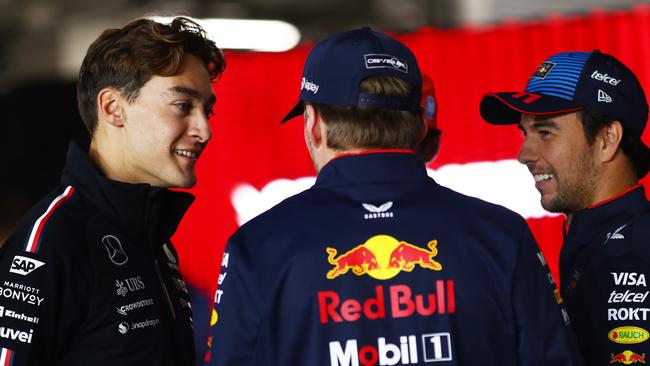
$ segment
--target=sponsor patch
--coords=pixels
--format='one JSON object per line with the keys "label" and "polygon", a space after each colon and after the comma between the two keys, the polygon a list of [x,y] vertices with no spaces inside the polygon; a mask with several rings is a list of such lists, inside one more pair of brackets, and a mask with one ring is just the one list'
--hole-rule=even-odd
{"label": "sponsor patch", "polygon": [[44,265],[46,263],[41,261],[23,256],[17,255],[14,256],[10,270],[11,273],[19,274],[25,276]]}
{"label": "sponsor patch", "polygon": [[40,318],[31,316],[26,315],[23,313],[19,313],[14,311],[10,309],[5,308],[4,306],[0,306],[0,317],[7,317],[16,319],[28,322],[35,324],[38,324]]}
{"label": "sponsor patch", "polygon": [[391,55],[385,54],[365,54],[364,57],[365,62],[365,66],[367,69],[380,68],[389,68],[394,69],[400,71],[404,73],[408,73],[408,66],[407,62],[401,59]]}
{"label": "sponsor patch", "polygon": [[644,274],[640,274],[636,272],[609,272],[613,275],[614,284],[618,286],[624,285],[631,286],[642,286],[646,287],[646,279]]}
{"label": "sponsor patch", "polygon": [[362,203],[362,207],[369,212],[364,214],[364,219],[390,218],[394,217],[394,213],[389,211],[393,204],[392,200],[384,203],[379,206],[375,206],[371,204],[367,203]]}
{"label": "sponsor patch", "polygon": [[112,235],[107,235],[100,239],[108,254],[108,256],[112,263],[119,266],[124,265],[128,260],[128,256],[124,250],[121,241],[116,237]]}
{"label": "sponsor patch", "polygon": [[545,79],[546,77],[550,72],[556,65],[556,63],[545,61],[547,62],[542,62],[541,64],[531,77],[542,79]]}
{"label": "sponsor patch", "polygon": [[649,337],[649,333],[644,329],[639,327],[633,326],[623,326],[612,329],[608,334],[608,338],[613,342],[621,344],[633,344],[645,342]]}
{"label": "sponsor patch", "polygon": [[136,310],[145,307],[153,305],[154,303],[153,299],[149,298],[151,299],[146,299],[138,301],[118,307],[116,307],[118,313],[122,315],[127,316],[130,311]]}
{"label": "sponsor patch", "polygon": [[16,341],[23,343],[31,344],[32,340],[33,333],[33,329],[30,329],[29,332],[2,326],[0,326],[0,338],[10,339]]}
{"label": "sponsor patch", "polygon": [[380,365],[406,365],[453,360],[452,345],[452,339],[449,332],[443,332],[419,335],[406,335],[393,338],[389,341],[386,337],[378,337],[376,343],[361,346],[356,339],[350,339],[343,342],[339,341],[329,342],[330,365],[337,366]]}
{"label": "sponsor patch", "polygon": [[411,272],[416,266],[436,271],[442,270],[442,265],[433,259],[438,253],[437,240],[430,241],[425,249],[387,235],[377,235],[370,238],[363,244],[357,246],[337,257],[337,249],[329,247],[326,248],[328,262],[335,267],[327,272],[326,278],[331,280],[352,270],[355,275],[360,276],[366,274],[376,279],[385,280],[394,277],[402,271]]}
{"label": "sponsor patch", "polygon": [[618,354],[610,353],[611,358],[609,364],[619,364],[617,363],[628,365],[634,363],[641,363],[645,364],[645,353],[639,354],[629,350],[626,350]]}
{"label": "sponsor patch", "polygon": [[613,86],[617,86],[621,81],[621,79],[617,79],[613,77],[610,77],[607,73],[603,74],[599,73],[598,70],[593,70],[595,71],[591,74],[591,78],[609,84]]}
{"label": "sponsor patch", "polygon": [[32,287],[7,281],[4,282],[4,287],[0,287],[0,297],[19,301],[33,305],[40,306],[44,299],[43,297],[38,296],[40,290]]}

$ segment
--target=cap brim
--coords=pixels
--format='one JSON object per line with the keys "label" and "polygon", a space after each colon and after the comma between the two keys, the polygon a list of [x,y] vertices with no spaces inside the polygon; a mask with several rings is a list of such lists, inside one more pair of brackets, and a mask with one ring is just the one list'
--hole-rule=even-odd
{"label": "cap brim", "polygon": [[483,96],[480,105],[480,113],[483,119],[489,123],[499,125],[514,124],[518,124],[521,118],[521,114],[540,115],[561,114],[580,110],[584,108],[571,101],[552,96],[522,92],[499,92],[497,93],[488,93]]}
{"label": "cap brim", "polygon": [[304,109],[304,105],[302,100],[300,100],[288,114],[282,119],[280,123],[282,124],[298,116],[303,114]]}

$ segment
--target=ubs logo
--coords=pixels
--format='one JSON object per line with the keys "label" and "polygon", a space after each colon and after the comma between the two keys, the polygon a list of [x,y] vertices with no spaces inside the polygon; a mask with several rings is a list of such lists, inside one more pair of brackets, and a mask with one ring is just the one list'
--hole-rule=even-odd
{"label": "ubs logo", "polygon": [[128,257],[124,250],[120,241],[118,238],[112,235],[105,235],[101,240],[107,251],[109,258],[114,264],[119,266],[124,265],[128,261]]}

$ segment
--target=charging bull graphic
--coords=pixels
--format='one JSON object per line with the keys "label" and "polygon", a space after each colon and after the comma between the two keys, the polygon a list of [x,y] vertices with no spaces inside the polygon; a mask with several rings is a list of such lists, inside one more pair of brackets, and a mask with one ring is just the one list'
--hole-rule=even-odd
{"label": "charging bull graphic", "polygon": [[366,274],[374,278],[382,280],[392,278],[402,271],[411,272],[418,265],[422,268],[438,271],[442,270],[442,265],[433,259],[438,254],[437,241],[433,240],[427,244],[428,250],[406,242],[398,240],[388,235],[377,235],[370,238],[363,244],[359,245],[337,257],[337,249],[329,247],[326,248],[328,262],[335,266],[326,273],[326,278],[331,280],[352,270],[355,275],[360,276]]}

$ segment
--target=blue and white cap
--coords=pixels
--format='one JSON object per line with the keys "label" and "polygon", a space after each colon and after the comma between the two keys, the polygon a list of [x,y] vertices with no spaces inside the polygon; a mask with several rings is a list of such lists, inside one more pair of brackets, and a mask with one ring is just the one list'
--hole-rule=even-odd
{"label": "blue and white cap", "polygon": [[540,65],[530,78],[524,92],[499,92],[486,94],[481,100],[480,109],[482,118],[491,124],[518,124],[522,113],[534,115],[559,114],[586,109],[596,110],[614,119],[618,119],[631,134],[641,136],[646,124],[648,113],[648,107],[645,94],[638,80],[632,71],[614,57],[596,50],[591,52],[567,52],[555,54]]}
{"label": "blue and white cap", "polygon": [[[339,33],[325,39],[314,46],[305,63],[301,83],[299,102],[283,119],[282,123],[303,113],[303,101],[314,103],[365,108],[378,108],[413,111],[420,111],[422,77],[415,56],[404,44],[383,33],[365,27],[358,29]],[[411,84],[416,92],[406,98],[390,97],[360,92],[359,87],[364,79],[377,76],[390,76],[400,78]]]}

